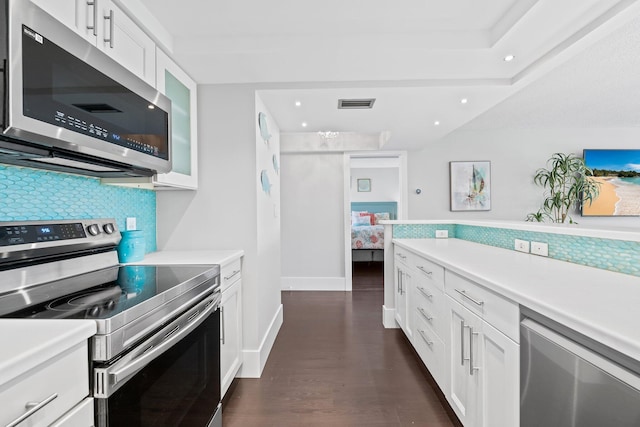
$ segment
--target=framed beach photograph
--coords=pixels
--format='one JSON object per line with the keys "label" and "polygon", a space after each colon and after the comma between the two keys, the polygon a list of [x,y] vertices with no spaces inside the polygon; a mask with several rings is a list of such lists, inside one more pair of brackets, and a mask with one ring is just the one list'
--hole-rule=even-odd
{"label": "framed beach photograph", "polygon": [[360,192],[370,192],[371,190],[371,180],[366,178],[364,179],[357,179],[357,191]]}
{"label": "framed beach photograph", "polygon": [[450,166],[450,211],[487,211],[491,209],[491,192],[490,161],[451,161]]}
{"label": "framed beach photograph", "polygon": [[585,202],[582,207],[582,216],[640,216],[640,149],[585,149],[583,153],[585,165],[593,171],[593,177],[587,178],[600,182],[600,189],[599,196],[591,203]]}

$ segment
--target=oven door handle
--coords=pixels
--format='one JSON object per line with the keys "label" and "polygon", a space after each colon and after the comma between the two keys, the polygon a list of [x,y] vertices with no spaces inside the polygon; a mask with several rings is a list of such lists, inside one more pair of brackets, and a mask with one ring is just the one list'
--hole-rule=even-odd
{"label": "oven door handle", "polygon": [[[161,330],[157,335],[141,345],[142,353],[135,356],[131,359],[126,359],[110,367],[95,370],[97,384],[103,382],[102,390],[95,390],[96,397],[107,397],[113,391],[119,389],[119,383],[124,381],[168,350],[176,343],[188,335],[201,324],[213,312],[219,308],[220,293],[216,292],[215,294],[201,303]],[[106,378],[108,385],[103,383]]]}

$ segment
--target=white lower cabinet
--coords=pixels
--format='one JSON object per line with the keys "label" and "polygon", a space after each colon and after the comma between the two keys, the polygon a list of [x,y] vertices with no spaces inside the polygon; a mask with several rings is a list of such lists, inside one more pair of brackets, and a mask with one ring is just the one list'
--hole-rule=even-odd
{"label": "white lower cabinet", "polygon": [[479,425],[476,421],[478,419],[479,407],[480,374],[478,368],[480,363],[479,342],[478,336],[481,332],[482,320],[453,300],[449,300],[450,345],[447,352],[448,356],[450,383],[450,390],[447,398],[452,407],[462,424],[469,427]]}
{"label": "white lower cabinet", "polygon": [[519,308],[517,304],[487,289],[424,258],[420,255],[395,246],[394,250],[395,294],[395,319],[412,343],[421,359],[433,377],[452,408],[465,427],[519,427],[519,421]]}
{"label": "white lower cabinet", "polygon": [[520,415],[520,395],[519,378],[520,372],[519,345],[485,322],[483,326],[480,344],[482,351],[481,368],[483,373],[481,383],[481,397],[482,395],[479,425],[488,427],[493,426],[518,426]]}
{"label": "white lower cabinet", "polygon": [[418,354],[440,388],[445,392],[447,381],[447,364],[445,344],[441,338],[429,327],[424,319],[417,318],[414,330],[414,346]]}
{"label": "white lower cabinet", "polygon": [[448,349],[448,360],[450,368],[450,389],[447,399],[458,417],[465,427],[514,427],[519,425],[519,345],[479,317],[453,299],[449,297],[450,340],[451,344]]}
{"label": "white lower cabinet", "polygon": [[63,416],[48,427],[83,427],[94,426],[94,402],[93,398],[88,397]]}
{"label": "white lower cabinet", "polygon": [[[63,353],[53,357],[27,373],[17,381],[5,387],[0,387],[0,401],[2,405],[0,412],[0,425],[9,425],[17,420],[25,418],[21,425],[33,427],[48,426],[55,422],[59,422],[58,426],[93,425],[93,405],[85,406],[82,401],[89,395],[89,384],[88,345],[86,340]],[[86,420],[90,415],[90,424],[77,424],[72,416],[76,410],[84,413],[80,416],[80,420]],[[71,421],[63,421],[68,416]]]}
{"label": "white lower cabinet", "polygon": [[396,311],[395,317],[398,324],[408,337],[411,342],[413,334],[411,323],[412,323],[409,308],[411,290],[412,276],[409,270],[406,266],[398,266],[396,269],[396,299],[395,303]]}
{"label": "white lower cabinet", "polygon": [[221,283],[222,289],[221,312],[221,338],[221,395],[224,396],[236,375],[242,363],[242,291],[241,268],[241,260],[239,259],[229,264],[221,266]]}

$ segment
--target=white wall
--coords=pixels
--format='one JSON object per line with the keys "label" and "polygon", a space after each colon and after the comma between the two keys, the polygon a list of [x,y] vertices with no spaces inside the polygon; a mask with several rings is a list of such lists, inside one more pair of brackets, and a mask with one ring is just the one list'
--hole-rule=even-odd
{"label": "white wall", "polygon": [[[400,175],[399,168],[355,168],[351,167],[351,202],[382,201],[398,201],[400,198]],[[371,180],[371,192],[358,192],[357,180],[367,178]]]}
{"label": "white wall", "polygon": [[282,192],[281,197],[282,229],[282,263],[283,289],[344,289],[345,268],[344,259],[344,167],[344,157],[342,153],[321,153],[315,154],[283,153],[281,158],[282,164]]}
{"label": "white wall", "polygon": [[[259,181],[259,156],[257,150],[257,102],[254,88],[249,85],[209,85],[198,87],[199,129],[199,187],[197,191],[166,191],[157,193],[157,238],[159,250],[227,249],[241,249],[245,251],[243,262],[243,344],[246,376],[253,376],[261,370],[264,360],[260,360],[257,367],[255,357],[264,359],[269,349],[264,346],[275,317],[281,312],[280,295],[280,257],[278,243],[274,238],[279,223],[272,213],[268,222],[262,223],[264,207]],[[275,124],[271,133],[275,135],[278,131]],[[270,204],[277,203],[277,198],[272,198]]]}
{"label": "white wall", "polygon": [[[438,219],[442,218],[465,219],[493,219],[524,220],[527,214],[538,210],[543,197],[543,189],[533,183],[533,175],[538,168],[547,167],[546,161],[555,152],[573,153],[581,155],[584,148],[638,148],[640,139],[640,129],[577,129],[517,130],[508,129],[504,130],[475,130],[455,132],[426,150],[408,153],[408,190],[410,219]],[[449,200],[449,161],[467,161],[472,160],[491,160],[492,196],[492,210],[485,212],[451,212]],[[640,219],[636,217],[619,218],[583,218],[576,211],[571,217],[580,224],[610,227],[639,227]],[[416,187],[423,191],[419,196],[415,192]]]}
{"label": "white wall", "polygon": [[[254,289],[257,293],[257,304],[266,308],[258,322],[258,333],[264,338],[269,332],[269,324],[273,319],[274,314],[281,306],[281,229],[280,225],[281,197],[281,183],[279,170],[274,165],[273,158],[275,154],[278,165],[280,161],[280,131],[260,97],[256,95],[254,116],[256,124],[259,112],[265,113],[270,137],[267,144],[263,139],[258,126],[254,126],[256,132],[255,137],[256,165],[254,185],[257,193],[257,256],[259,280],[255,285]],[[263,191],[260,177],[263,170],[267,172],[271,186],[268,194]]]}

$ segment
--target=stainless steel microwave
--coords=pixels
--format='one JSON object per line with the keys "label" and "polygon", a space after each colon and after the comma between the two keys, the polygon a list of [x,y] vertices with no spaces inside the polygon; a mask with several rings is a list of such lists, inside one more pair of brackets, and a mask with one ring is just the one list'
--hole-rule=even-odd
{"label": "stainless steel microwave", "polygon": [[171,171],[171,157],[170,100],[96,47],[29,1],[21,0],[0,0],[0,57],[3,75],[0,144],[0,162],[102,177],[125,176],[148,176]]}

